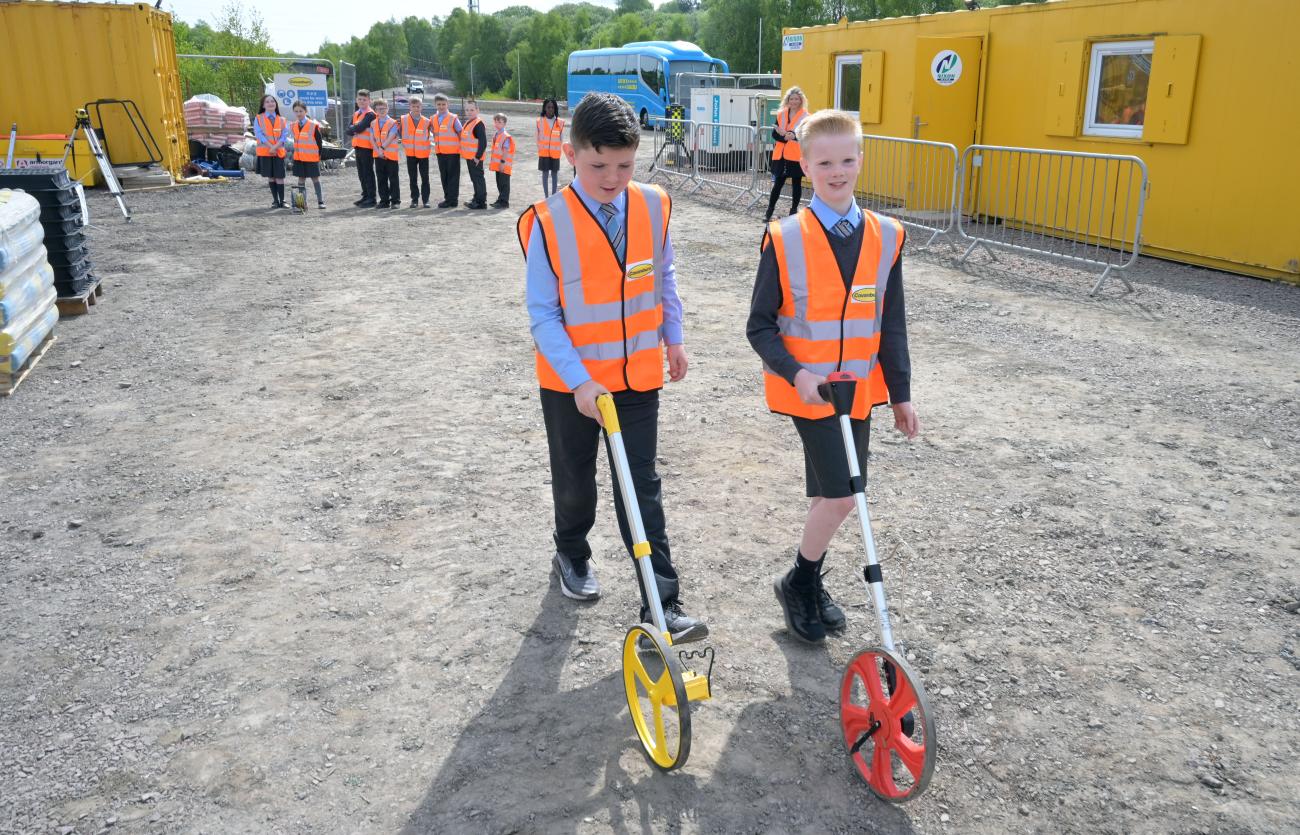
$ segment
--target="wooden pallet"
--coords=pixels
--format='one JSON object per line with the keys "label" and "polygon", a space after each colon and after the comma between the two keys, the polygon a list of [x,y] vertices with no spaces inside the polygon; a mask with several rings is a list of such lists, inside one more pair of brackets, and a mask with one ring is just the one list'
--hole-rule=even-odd
{"label": "wooden pallet", "polygon": [[101,280],[96,280],[94,284],[88,288],[81,294],[77,296],[56,298],[56,302],[60,315],[66,317],[87,314],[91,312],[90,308],[97,304],[97,300],[104,292]]}
{"label": "wooden pallet", "polygon": [[52,332],[43,341],[28,359],[22,368],[15,375],[0,371],[0,397],[7,397],[13,394],[17,388],[26,378],[39,362],[49,348],[56,341],[56,337]]}

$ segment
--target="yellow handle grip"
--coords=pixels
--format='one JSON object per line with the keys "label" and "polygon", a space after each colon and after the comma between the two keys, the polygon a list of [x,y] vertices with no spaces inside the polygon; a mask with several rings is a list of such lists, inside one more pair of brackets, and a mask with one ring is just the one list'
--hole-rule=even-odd
{"label": "yellow handle grip", "polygon": [[611,394],[607,393],[598,396],[596,400],[597,407],[601,414],[604,422],[604,428],[607,433],[612,434],[618,433],[621,431],[616,408]]}

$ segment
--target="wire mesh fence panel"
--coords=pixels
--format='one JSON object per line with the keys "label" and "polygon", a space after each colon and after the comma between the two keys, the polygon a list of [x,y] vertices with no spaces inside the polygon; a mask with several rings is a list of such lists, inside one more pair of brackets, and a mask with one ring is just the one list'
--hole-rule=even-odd
{"label": "wire mesh fence panel", "polygon": [[859,205],[874,212],[896,218],[907,226],[930,233],[927,237],[918,237],[917,241],[922,248],[953,232],[956,221],[955,202],[960,160],[957,148],[951,144],[894,137],[868,135],[863,138],[863,164],[856,188]]}
{"label": "wire mesh fence panel", "polygon": [[734,202],[747,197],[752,204],[755,191],[761,148],[754,126],[697,122],[694,126],[693,154],[696,179],[702,192],[715,193]]}
{"label": "wire mesh fence panel", "polygon": [[969,244],[960,259],[962,263],[980,246],[995,258],[993,247],[1047,256],[1103,270],[1091,292],[1096,294],[1110,275],[1117,274],[1129,290],[1133,287],[1121,273],[1135,262],[1140,252],[1142,223],[1148,184],[1146,165],[1139,157],[1010,147],[976,145],[968,147],[963,155],[958,233]]}
{"label": "wire mesh fence panel", "polygon": [[339,70],[339,113],[336,132],[337,140],[343,148],[351,148],[351,139],[343,132],[351,123],[351,116],[354,111],[357,90],[356,71],[355,65],[341,60]]}
{"label": "wire mesh fence panel", "polygon": [[698,185],[696,177],[693,124],[690,120],[655,117],[651,119],[654,141],[654,154],[649,171],[649,179],[660,178],[665,185],[672,187],[696,189]]}

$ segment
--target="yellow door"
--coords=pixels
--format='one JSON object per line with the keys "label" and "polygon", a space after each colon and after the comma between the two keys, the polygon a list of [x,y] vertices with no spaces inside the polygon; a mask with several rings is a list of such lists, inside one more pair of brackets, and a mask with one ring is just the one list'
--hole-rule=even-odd
{"label": "yellow door", "polygon": [[917,39],[912,132],[913,138],[952,143],[960,150],[974,142],[977,111],[982,45],[982,37],[922,37]]}
{"label": "yellow door", "polygon": [[[983,38],[976,36],[955,37],[922,37],[917,39],[913,102],[912,138],[949,143],[956,146],[959,156],[975,139]],[[956,169],[949,154],[940,154],[937,148],[914,148],[909,183],[908,204],[915,211],[942,212],[950,208],[952,181]]]}

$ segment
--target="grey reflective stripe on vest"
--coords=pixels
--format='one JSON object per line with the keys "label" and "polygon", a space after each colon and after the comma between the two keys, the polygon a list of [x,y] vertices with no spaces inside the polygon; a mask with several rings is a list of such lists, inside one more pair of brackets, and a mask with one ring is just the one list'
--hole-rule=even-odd
{"label": "grey reflective stripe on vest", "polygon": [[[626,300],[602,303],[586,303],[583,293],[580,257],[574,218],[562,190],[550,196],[546,201],[557,239],[554,243],[558,250],[564,288],[563,314],[566,324],[579,325],[618,321],[658,307],[662,302],[662,286],[664,263],[663,245],[665,228],[663,208],[656,190],[641,186],[649,211],[652,240],[652,260],[655,278],[653,293],[642,293]],[[629,190],[627,200],[633,199]]]}
{"label": "grey reflective stripe on vest", "polygon": [[624,353],[624,341],[620,341],[574,346],[581,359],[586,360],[605,360],[622,359],[643,350],[649,350],[657,348],[661,342],[658,330],[653,329],[644,331],[629,338]]}
{"label": "grey reflective stripe on vest", "polygon": [[[841,339],[841,320],[834,320],[811,322],[789,317],[778,315],[778,326],[781,333],[795,338],[822,341],[831,341]],[[856,338],[870,338],[878,331],[878,317],[871,319],[844,319],[842,332],[845,339]]]}
{"label": "grey reflective stripe on vest", "polygon": [[799,215],[788,215],[780,221],[781,237],[785,254],[786,271],[795,310],[795,317],[802,320],[806,319],[809,293],[807,275],[807,267]]}

